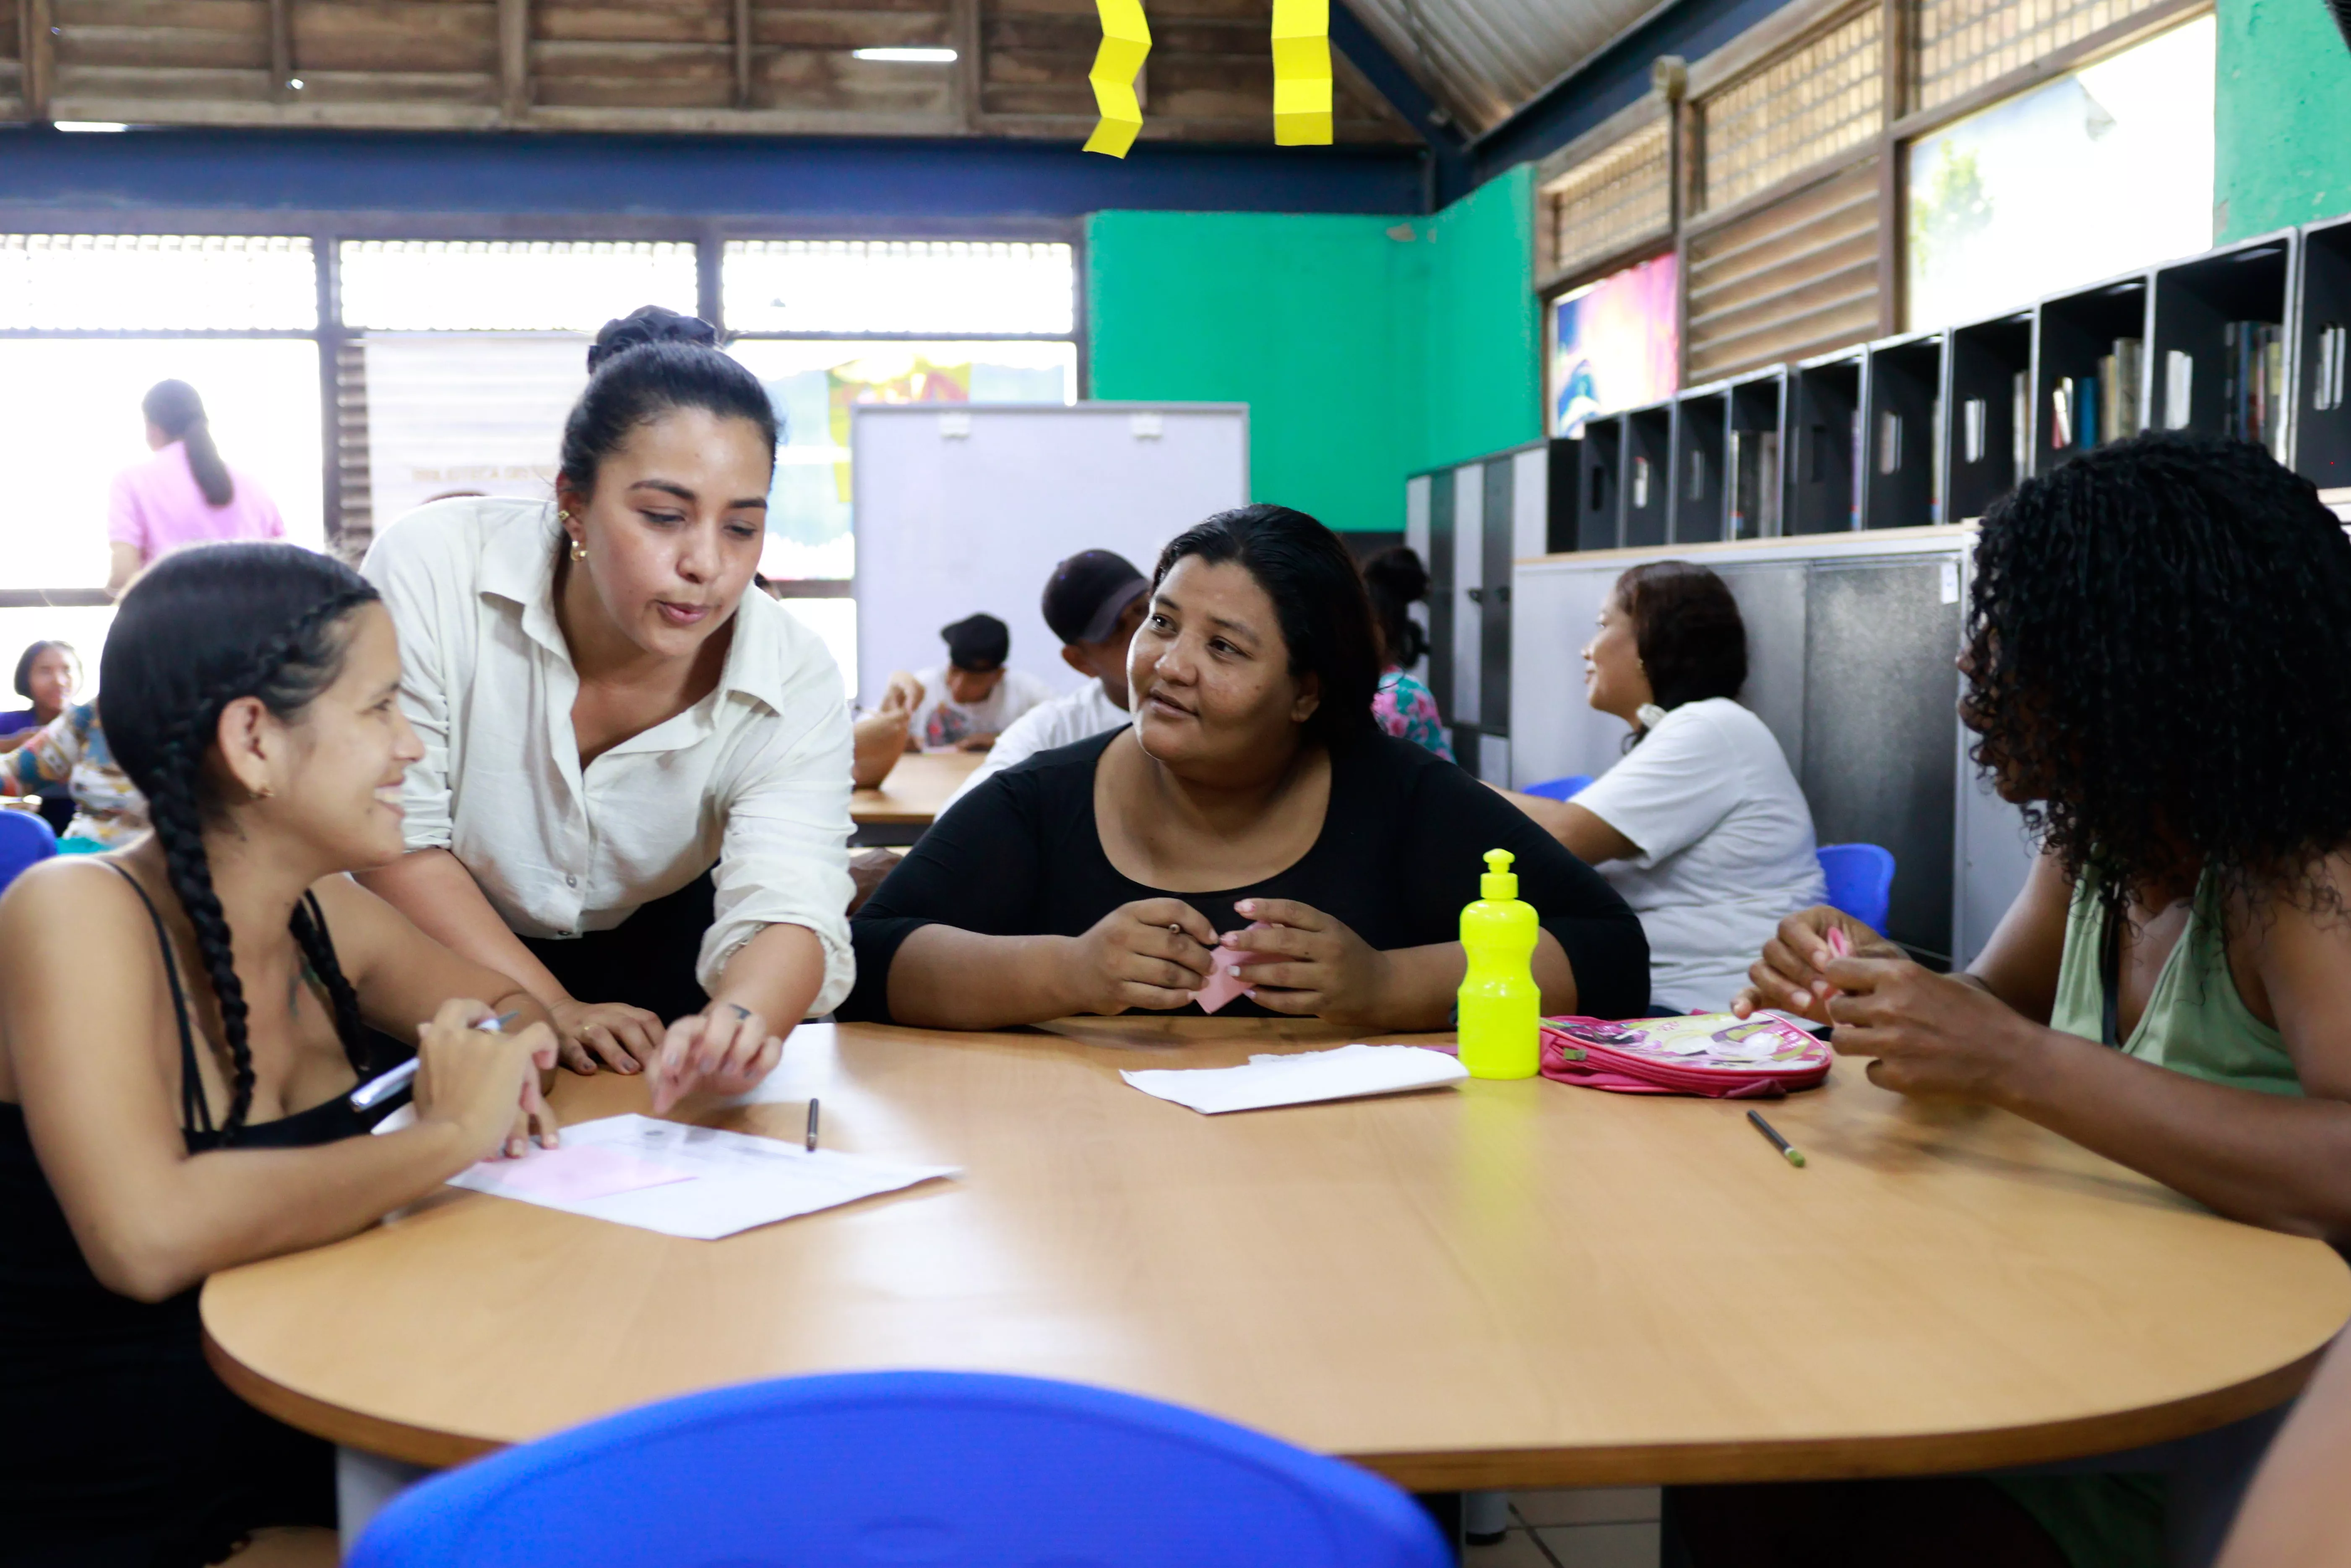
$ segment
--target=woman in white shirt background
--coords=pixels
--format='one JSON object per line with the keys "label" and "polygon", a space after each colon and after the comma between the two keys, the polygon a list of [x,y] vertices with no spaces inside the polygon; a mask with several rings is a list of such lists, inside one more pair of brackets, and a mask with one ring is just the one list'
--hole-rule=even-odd
{"label": "woman in white shirt background", "polygon": [[1783,915],[1826,900],[1810,810],[1776,739],[1761,719],[1735,701],[1748,673],[1744,624],[1729,587],[1712,570],[1684,561],[1663,561],[1636,566],[1619,578],[1599,615],[1597,633],[1582,651],[1588,703],[1632,727],[1625,757],[1568,802],[1514,794],[1510,797],[1580,858],[1595,866],[1641,917],[1650,945],[1652,1005],[1669,1012],[1719,1011],[1743,986],[1758,939],[1769,941]]}
{"label": "woman in white shirt background", "polygon": [[817,637],[750,583],[762,547],[778,423],[758,379],[716,347],[708,324],[649,306],[605,327],[588,354],[591,378],[565,424],[554,503],[489,497],[444,500],[407,515],[378,538],[362,568],[391,608],[402,644],[402,702],[426,748],[405,781],[407,855],[364,880],[428,933],[465,956],[511,976],[549,1009],[570,1069],[656,1070],[663,1108],[691,1085],[738,1092],[766,1076],[796,1021],[831,1009],[852,981],[846,909],[850,727],[839,673]]}

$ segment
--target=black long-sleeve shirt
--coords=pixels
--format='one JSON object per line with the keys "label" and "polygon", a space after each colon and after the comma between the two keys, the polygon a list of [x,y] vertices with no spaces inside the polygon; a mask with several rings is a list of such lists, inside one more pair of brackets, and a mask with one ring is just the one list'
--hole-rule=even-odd
{"label": "black long-sleeve shirt", "polygon": [[[1117,906],[1155,896],[1180,897],[1222,932],[1248,925],[1232,908],[1237,899],[1278,898],[1303,903],[1344,923],[1378,951],[1458,940],[1460,909],[1479,897],[1485,852],[1499,848],[1513,852],[1520,895],[1562,946],[1573,969],[1582,1013],[1608,1019],[1643,1016],[1648,1004],[1647,944],[1637,917],[1604,880],[1514,807],[1452,764],[1408,742],[1371,732],[1334,748],[1327,816],[1313,846],[1291,866],[1249,886],[1209,893],[1167,893],[1121,875],[1102,850],[1093,804],[1094,769],[1117,731],[1040,755],[982,783],[952,807],[920,840],[852,922],[858,978],[841,1018],[888,1021],[888,975],[900,946],[920,926],[935,922],[987,936],[1081,935]],[[1244,996],[1223,1009],[1238,1016],[1270,1016]],[[1196,1017],[1196,1003],[1172,1011]]]}

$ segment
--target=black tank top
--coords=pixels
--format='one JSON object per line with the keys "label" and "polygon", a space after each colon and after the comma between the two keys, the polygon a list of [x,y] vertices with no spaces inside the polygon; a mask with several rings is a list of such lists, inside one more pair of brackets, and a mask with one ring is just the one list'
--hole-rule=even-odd
{"label": "black tank top", "polygon": [[[204,1563],[261,1525],[334,1522],[331,1449],[245,1406],[203,1363],[197,1288],[152,1304],[111,1292],[92,1273],[36,1157],[20,1105],[0,1102],[0,1430],[40,1434],[0,1471],[0,1564],[67,1561],[95,1565]],[[161,951],[179,1031],[183,1135],[191,1155],[222,1146],[204,1090],[187,1000],[161,914],[137,881],[115,865],[147,908]],[[239,1130],[237,1148],[309,1147],[367,1133],[371,1124],[340,1093],[323,1104]],[[356,1071],[365,1075],[361,1041],[343,1041]],[[314,897],[308,907],[322,936],[327,928]]]}

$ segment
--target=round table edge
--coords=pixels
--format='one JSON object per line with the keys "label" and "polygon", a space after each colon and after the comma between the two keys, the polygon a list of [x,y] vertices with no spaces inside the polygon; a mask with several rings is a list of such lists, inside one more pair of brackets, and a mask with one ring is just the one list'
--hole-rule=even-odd
{"label": "round table edge", "polygon": [[[2323,1343],[2292,1362],[2234,1385],[2151,1406],[2047,1423],[1943,1433],[1750,1441],[1594,1446],[1552,1448],[1346,1453],[1338,1456],[1410,1490],[1499,1490],[1858,1479],[1960,1473],[2075,1459],[2189,1437],[2274,1408],[2299,1394],[2328,1346]],[[205,1358],[225,1385],[248,1404],[287,1425],[335,1443],[417,1466],[451,1468],[509,1446],[505,1440],[433,1429],[359,1413],[293,1390],[244,1364],[215,1340],[207,1325],[202,1341]]]}

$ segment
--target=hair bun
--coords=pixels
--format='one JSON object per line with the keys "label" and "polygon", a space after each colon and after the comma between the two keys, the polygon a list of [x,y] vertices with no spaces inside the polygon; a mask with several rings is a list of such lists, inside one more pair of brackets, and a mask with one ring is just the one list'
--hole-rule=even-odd
{"label": "hair bun", "polygon": [[607,321],[587,351],[587,367],[591,374],[608,359],[634,348],[664,342],[677,342],[716,347],[717,331],[709,322],[649,304],[622,318]]}
{"label": "hair bun", "polygon": [[1406,546],[1395,546],[1379,552],[1364,564],[1363,572],[1367,581],[1393,594],[1405,604],[1420,601],[1431,591],[1431,577],[1416,551]]}

